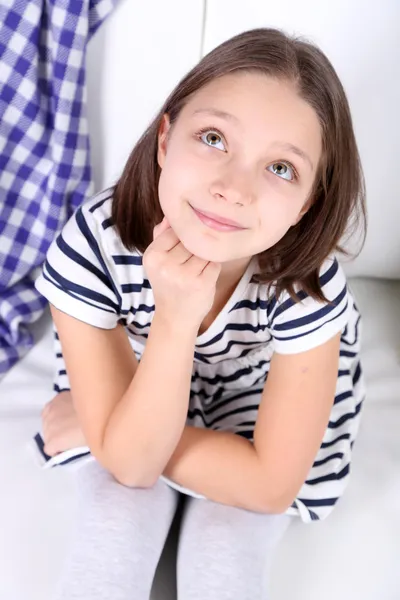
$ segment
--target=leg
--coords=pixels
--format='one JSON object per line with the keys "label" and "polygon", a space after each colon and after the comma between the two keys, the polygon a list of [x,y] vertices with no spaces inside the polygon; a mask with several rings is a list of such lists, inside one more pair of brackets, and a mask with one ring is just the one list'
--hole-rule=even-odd
{"label": "leg", "polygon": [[290,517],[283,515],[267,515],[227,506],[209,501],[191,498],[186,500],[182,522],[178,554],[178,568],[177,575],[179,600],[229,600],[236,598],[243,600],[267,600],[270,560],[274,549],[290,522]]}
{"label": "leg", "polygon": [[122,486],[105,470],[96,461],[83,465],[77,473],[79,489],[78,519],[77,528],[71,550],[66,563],[56,598],[62,600],[149,600],[154,575],[177,505],[179,494],[159,480],[155,486],[149,489],[129,488]]}

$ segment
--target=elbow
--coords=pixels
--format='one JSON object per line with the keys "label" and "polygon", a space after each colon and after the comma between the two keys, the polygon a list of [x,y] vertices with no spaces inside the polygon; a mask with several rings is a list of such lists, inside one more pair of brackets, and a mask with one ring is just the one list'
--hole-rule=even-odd
{"label": "elbow", "polygon": [[260,472],[258,472],[254,487],[254,495],[259,506],[260,512],[267,514],[275,514],[273,515],[285,514],[295,501],[301,486],[295,479],[284,475],[274,469],[266,469],[264,466]]}
{"label": "elbow", "polygon": [[158,479],[145,474],[137,474],[129,473],[129,474],[117,472],[112,472],[113,477],[115,478],[117,482],[126,487],[133,488],[152,488],[155,484]]}
{"label": "elbow", "polygon": [[105,470],[106,469],[112,475],[117,482],[126,487],[135,488],[150,488],[154,486],[158,479],[158,476],[155,476],[151,473],[142,469],[136,468],[132,465],[122,467],[121,461],[117,461],[104,452],[97,453],[91,452]]}
{"label": "elbow", "polygon": [[273,514],[277,515],[286,513],[286,512],[292,505],[295,499],[296,495],[291,489],[290,491],[286,490],[281,493],[271,493],[271,489],[261,492],[259,500],[260,512],[267,514]]}
{"label": "elbow", "polygon": [[256,511],[264,514],[273,515],[277,515],[284,514],[291,504],[278,499],[269,497],[266,499],[263,497],[257,502]]}
{"label": "elbow", "polygon": [[279,515],[281,514],[285,514],[288,509],[292,506],[293,502],[293,500],[288,501],[287,497],[283,498],[279,498],[274,500],[269,503],[269,508],[268,513],[271,514]]}
{"label": "elbow", "polygon": [[110,471],[117,482],[126,487],[135,488],[151,488],[156,484],[158,477],[148,470],[147,471],[139,468],[135,468],[133,465],[129,465],[129,467],[121,468],[121,465],[116,466],[112,469]]}
{"label": "elbow", "polygon": [[[128,466],[130,467],[124,470],[117,468],[113,471],[113,475],[118,482],[127,487],[136,488],[153,488],[163,473],[156,470],[147,468],[145,471],[143,468],[135,468],[132,466]],[[140,461],[141,463],[146,461]]]}
{"label": "elbow", "polygon": [[98,444],[97,449],[91,448],[92,454],[105,469],[107,469],[117,482],[126,487],[135,488],[149,488],[153,487],[159,478],[159,474],[154,474],[151,470],[142,468],[148,462],[143,459],[143,455],[135,460],[126,461],[125,456],[120,453],[116,454],[103,442],[103,444]]}

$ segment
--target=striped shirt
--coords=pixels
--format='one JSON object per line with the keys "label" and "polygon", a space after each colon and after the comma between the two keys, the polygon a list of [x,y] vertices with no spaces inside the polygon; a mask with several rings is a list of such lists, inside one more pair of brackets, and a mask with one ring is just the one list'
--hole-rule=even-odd
{"label": "striped shirt", "polygon": [[[321,445],[309,474],[287,514],[296,515],[306,522],[326,518],[342,494],[348,481],[353,443],[357,433],[364,390],[359,354],[360,317],[339,262],[332,256],[320,268],[320,281],[324,295],[330,301],[322,303],[300,291],[301,302],[294,302],[286,292],[276,299],[273,289],[253,281],[252,277],[257,269],[257,260],[253,258],[229,300],[209,328],[196,338],[187,424],[236,433],[252,441],[258,409],[273,353],[289,354],[302,352],[321,345],[341,331],[340,358],[335,398],[330,417]],[[142,263],[142,253],[124,248],[111,220],[112,197],[109,190],[97,195],[79,208],[50,247],[42,272],[34,285],[58,309],[80,320],[97,327],[111,329],[119,323],[124,325],[135,355],[140,359],[146,343],[155,309],[153,292]],[[59,346],[56,389],[69,389],[69,381]]]}

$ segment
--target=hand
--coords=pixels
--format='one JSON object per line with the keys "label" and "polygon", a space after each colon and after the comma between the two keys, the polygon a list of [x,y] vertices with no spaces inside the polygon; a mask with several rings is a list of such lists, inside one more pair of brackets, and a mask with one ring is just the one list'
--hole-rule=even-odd
{"label": "hand", "polygon": [[69,449],[87,445],[85,438],[79,424],[77,415],[73,405],[71,392],[67,391],[60,393],[47,403],[42,412],[43,433],[45,445],[44,450],[49,456],[53,456],[58,453]]}
{"label": "hand", "polygon": [[221,264],[204,260],[190,253],[183,245],[164,216],[163,221],[153,229],[153,241],[146,250],[143,257],[143,262],[154,293],[156,313],[171,323],[179,321],[181,325],[193,325],[197,330],[201,323],[212,307],[215,295],[217,280],[221,270]]}

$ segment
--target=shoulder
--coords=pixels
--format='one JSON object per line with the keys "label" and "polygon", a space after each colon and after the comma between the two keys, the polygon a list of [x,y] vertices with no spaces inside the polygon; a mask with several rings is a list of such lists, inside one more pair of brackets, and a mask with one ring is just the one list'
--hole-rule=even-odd
{"label": "shoulder", "polygon": [[[92,247],[93,249],[97,246],[103,257],[108,263],[117,264],[125,264],[121,256],[131,257],[131,261],[141,265],[141,253],[135,250],[129,250],[124,246],[120,237],[113,223],[112,218],[113,188],[109,188],[97,194],[88,200],[84,202],[74,215],[74,228],[80,231]],[[133,257],[137,257],[136,261]]]}
{"label": "shoulder", "polygon": [[112,191],[106,190],[84,202],[73,214],[49,248],[42,271],[35,283],[36,289],[52,304],[61,311],[92,325],[104,328],[114,328],[119,317],[124,316],[129,312],[130,291],[143,288],[142,260],[140,255],[125,248],[111,220],[112,212]]}
{"label": "shoulder", "polygon": [[112,190],[105,190],[84,201],[82,205],[75,211],[64,226],[59,236],[62,239],[73,248],[77,245],[83,247],[85,241],[88,245],[88,248],[94,249],[94,246],[102,246],[104,240],[107,236],[105,232],[111,228]]}
{"label": "shoulder", "polygon": [[81,205],[75,214],[75,220],[79,228],[86,237],[90,237],[90,234],[95,235],[98,240],[102,242],[107,239],[112,239],[118,236],[112,222],[112,213],[113,189],[107,189],[95,195]]}
{"label": "shoulder", "polygon": [[270,318],[275,320],[285,313],[287,313],[286,318],[292,313],[305,313],[311,310],[319,309],[332,303],[337,304],[348,294],[346,277],[343,270],[336,257],[332,256],[325,260],[319,271],[319,280],[322,291],[327,301],[325,302],[318,301],[310,296],[304,291],[298,288],[296,289],[298,301],[292,299],[288,292],[284,291],[276,301],[270,298],[271,304],[271,311]]}
{"label": "shoulder", "polygon": [[338,302],[347,292],[347,283],[345,274],[340,264],[335,256],[331,256],[325,261],[321,267],[319,274],[319,280],[324,296],[331,302]]}
{"label": "shoulder", "polygon": [[336,257],[331,256],[322,265],[319,272],[319,279],[326,302],[317,301],[302,290],[298,290],[299,302],[292,299],[287,292],[283,293],[278,300],[274,303],[269,315],[269,325],[277,350],[281,352],[302,352],[325,342],[346,327],[353,307],[353,301],[348,289],[345,274]]}

